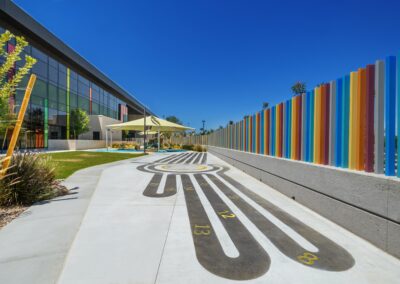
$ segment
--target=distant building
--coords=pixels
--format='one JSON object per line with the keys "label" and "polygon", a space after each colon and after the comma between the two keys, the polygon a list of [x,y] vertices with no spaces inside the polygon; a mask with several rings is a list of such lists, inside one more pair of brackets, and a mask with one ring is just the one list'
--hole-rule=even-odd
{"label": "distant building", "polygon": [[[73,133],[70,129],[70,111],[76,108],[84,109],[90,116],[91,122],[90,132],[83,134],[79,139],[94,140],[105,140],[105,125],[135,119],[143,115],[145,106],[86,60],[78,54],[12,2],[8,0],[0,0],[0,34],[7,29],[16,35],[23,35],[30,44],[24,52],[38,60],[31,72],[37,75],[37,79],[23,125],[24,130],[20,139],[20,148],[48,148],[51,143],[61,145],[53,140],[65,140],[71,138]],[[11,101],[17,111],[23,97],[24,90],[18,90]],[[11,52],[15,46],[15,41],[10,41],[5,47],[7,52]],[[121,140],[121,133],[114,133],[114,140]],[[147,108],[145,113],[152,114]],[[22,60],[18,65],[24,65]]]}

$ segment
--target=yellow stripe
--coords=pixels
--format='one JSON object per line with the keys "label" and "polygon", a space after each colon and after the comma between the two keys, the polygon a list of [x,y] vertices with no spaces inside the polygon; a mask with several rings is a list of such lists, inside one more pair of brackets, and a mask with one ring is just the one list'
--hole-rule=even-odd
{"label": "yellow stripe", "polygon": [[355,169],[356,165],[356,148],[355,150],[356,144],[355,145],[356,138],[356,125],[357,119],[356,121],[357,113],[357,82],[358,76],[357,72],[351,72],[350,77],[350,107],[349,140],[349,168],[351,169]]}

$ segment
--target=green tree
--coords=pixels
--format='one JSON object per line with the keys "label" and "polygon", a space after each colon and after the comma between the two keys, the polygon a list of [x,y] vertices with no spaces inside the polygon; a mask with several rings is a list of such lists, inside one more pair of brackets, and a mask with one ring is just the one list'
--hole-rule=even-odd
{"label": "green tree", "polygon": [[299,81],[295,83],[291,88],[291,89],[295,96],[296,95],[302,94],[306,92],[306,84],[303,82]]}
{"label": "green tree", "polygon": [[262,107],[263,110],[268,108],[269,104],[268,102],[263,102]]}
{"label": "green tree", "polygon": [[180,119],[175,116],[170,116],[166,117],[167,122],[168,121],[182,125],[183,124]]}
{"label": "green tree", "polygon": [[89,131],[89,117],[85,111],[81,109],[78,108],[71,111],[70,118],[70,127],[72,131],[74,140],[75,139],[77,139],[79,135]]}
{"label": "green tree", "polygon": [[[30,70],[36,62],[36,59],[26,54],[24,58],[24,63],[22,67],[18,68],[15,67],[17,62],[22,60],[21,53],[28,44],[28,42],[21,36],[14,36],[10,31],[6,31],[0,35],[0,61],[3,62],[0,68],[0,135],[4,135],[6,130],[12,128],[15,123],[16,116],[10,106],[9,101],[10,97],[15,94],[16,89],[20,84],[24,77],[28,74]],[[16,44],[14,50],[10,52],[7,52],[5,46],[11,39],[15,39]]]}

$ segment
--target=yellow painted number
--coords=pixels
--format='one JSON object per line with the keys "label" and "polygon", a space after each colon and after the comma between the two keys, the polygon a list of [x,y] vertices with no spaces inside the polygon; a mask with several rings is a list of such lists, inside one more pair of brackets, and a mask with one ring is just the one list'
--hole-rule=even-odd
{"label": "yellow painted number", "polygon": [[194,228],[193,234],[196,235],[202,235],[206,236],[210,235],[211,231],[211,229],[209,225],[205,225],[203,226],[199,225],[195,225]]}
{"label": "yellow painted number", "polygon": [[306,252],[301,255],[297,256],[297,259],[301,262],[307,265],[313,265],[315,261],[319,260],[319,258],[315,255],[311,253],[307,252]]}
{"label": "yellow painted number", "polygon": [[226,211],[218,212],[219,215],[225,219],[231,218],[235,218],[236,216],[236,215],[232,213],[228,210],[224,210]]}

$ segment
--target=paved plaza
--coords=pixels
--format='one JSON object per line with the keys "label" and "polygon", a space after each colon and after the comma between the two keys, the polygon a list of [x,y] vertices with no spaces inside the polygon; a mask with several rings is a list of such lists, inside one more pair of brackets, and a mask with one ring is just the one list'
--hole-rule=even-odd
{"label": "paved plaza", "polygon": [[[157,154],[84,170],[71,176],[65,183],[71,187],[83,184],[74,200],[62,199],[30,209],[31,213],[19,218],[0,232],[0,248],[5,252],[0,259],[0,282],[10,277],[15,263],[27,265],[27,270],[14,277],[16,284],[29,278],[31,283],[229,283],[236,281],[251,283],[397,283],[400,278],[400,261],[378,249],[367,242],[253,178],[227,164],[209,153],[187,153]],[[37,223],[50,226],[46,234],[42,232],[43,241],[31,239],[42,236],[37,232],[31,232],[30,242],[41,247],[41,255],[32,248],[29,254],[14,247],[28,242],[23,237],[22,225],[33,218]],[[56,226],[41,216],[55,207],[59,208],[53,222],[64,222]],[[48,234],[58,236],[50,239]]]}

